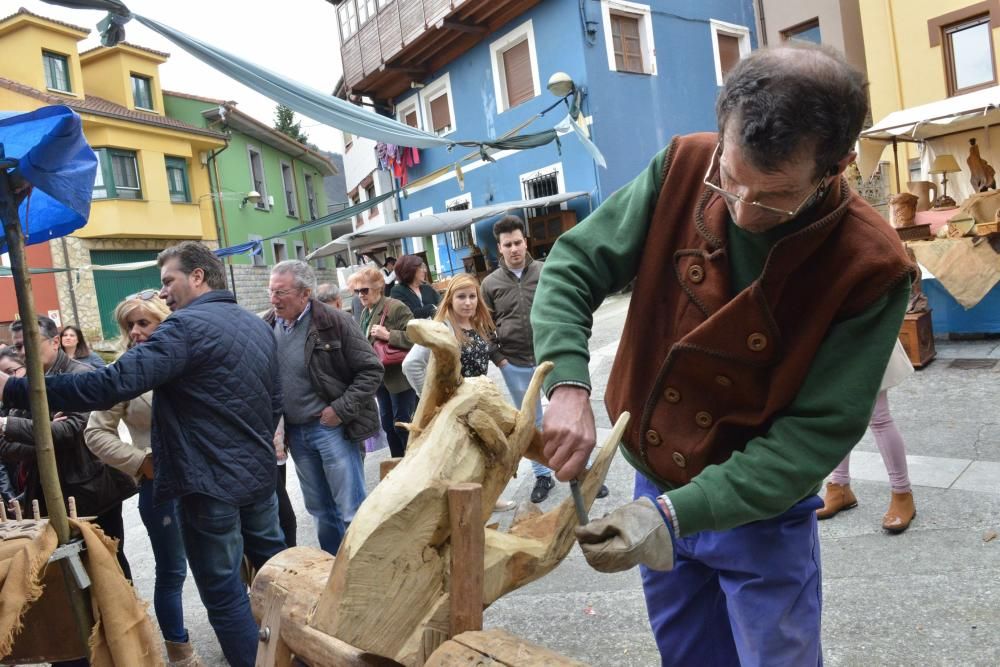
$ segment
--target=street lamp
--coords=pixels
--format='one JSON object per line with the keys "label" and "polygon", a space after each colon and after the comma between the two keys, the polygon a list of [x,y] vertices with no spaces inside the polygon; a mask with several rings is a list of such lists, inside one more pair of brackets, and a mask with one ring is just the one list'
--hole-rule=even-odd
{"label": "street lamp", "polygon": [[243,209],[246,205],[249,202],[255,205],[262,199],[260,193],[253,189],[244,196],[240,205],[240,209]]}
{"label": "street lamp", "polygon": [[547,89],[554,95],[561,98],[570,95],[576,91],[576,86],[572,78],[565,72],[559,71],[551,75],[547,84]]}

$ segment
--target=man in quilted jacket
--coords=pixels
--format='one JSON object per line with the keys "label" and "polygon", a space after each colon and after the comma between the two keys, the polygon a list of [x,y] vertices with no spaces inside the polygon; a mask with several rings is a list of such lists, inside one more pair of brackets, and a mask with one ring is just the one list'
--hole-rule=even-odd
{"label": "man in quilted jacket", "polygon": [[[154,499],[158,502],[179,498],[184,542],[191,570],[227,661],[235,667],[249,667],[254,664],[258,631],[239,572],[244,551],[256,568],[285,547],[278,523],[273,435],[283,406],[274,337],[266,323],[236,304],[234,295],[226,289],[223,263],[204,245],[189,240],[159,253],[162,288],[159,294],[173,312],[144,344],[133,348],[112,365],[91,372],[46,376],[46,385],[51,409],[63,411],[103,410],[153,389],[152,449],[154,466]],[[28,407],[28,381],[0,374],[0,392],[5,406]],[[146,298],[145,291],[130,298]]]}

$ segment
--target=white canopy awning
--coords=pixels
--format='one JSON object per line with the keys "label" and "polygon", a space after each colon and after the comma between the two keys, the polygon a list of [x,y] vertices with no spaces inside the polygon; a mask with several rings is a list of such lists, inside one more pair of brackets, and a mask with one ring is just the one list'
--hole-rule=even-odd
{"label": "white canopy awning", "polygon": [[583,191],[576,191],[528,200],[514,201],[467,209],[428,214],[416,217],[411,217],[402,222],[386,224],[375,228],[345,234],[309,254],[307,260],[328,256],[351,246],[407,238],[423,237],[463,229],[476,222],[503,214],[516,209],[535,208],[557,205],[569,200],[588,195]]}
{"label": "white canopy awning", "polygon": [[894,140],[911,141],[923,141],[950,134],[987,127],[1000,123],[1000,85],[985,89],[893,112],[860,134],[858,165],[863,175],[868,178],[876,169],[886,146]]}

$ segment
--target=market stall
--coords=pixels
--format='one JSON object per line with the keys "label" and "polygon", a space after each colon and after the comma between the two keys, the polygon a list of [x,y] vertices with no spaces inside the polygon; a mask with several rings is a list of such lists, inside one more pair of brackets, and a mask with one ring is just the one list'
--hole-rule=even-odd
{"label": "market stall", "polygon": [[[935,335],[1000,333],[1000,258],[997,228],[1000,194],[996,186],[994,166],[1000,165],[1000,85],[982,90],[894,112],[860,134],[858,165],[865,178],[874,172],[887,148],[892,148],[896,169],[894,176],[897,193],[911,193],[912,201],[898,195],[893,200],[899,205],[893,221],[924,271],[924,289],[932,315]],[[903,174],[915,174],[915,165],[900,165],[900,142],[919,144],[920,177],[904,179]],[[915,207],[910,216],[905,215],[907,205]]]}

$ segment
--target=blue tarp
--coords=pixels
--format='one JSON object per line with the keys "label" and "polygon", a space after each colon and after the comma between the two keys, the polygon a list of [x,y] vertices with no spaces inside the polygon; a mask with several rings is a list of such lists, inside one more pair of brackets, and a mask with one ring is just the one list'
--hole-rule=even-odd
{"label": "blue tarp", "polygon": [[30,245],[67,235],[85,225],[89,215],[98,159],[83,137],[81,118],[66,106],[48,106],[29,112],[0,112],[0,141],[7,157],[19,159],[18,168],[23,176],[34,188],[19,206],[19,213],[26,244]]}

